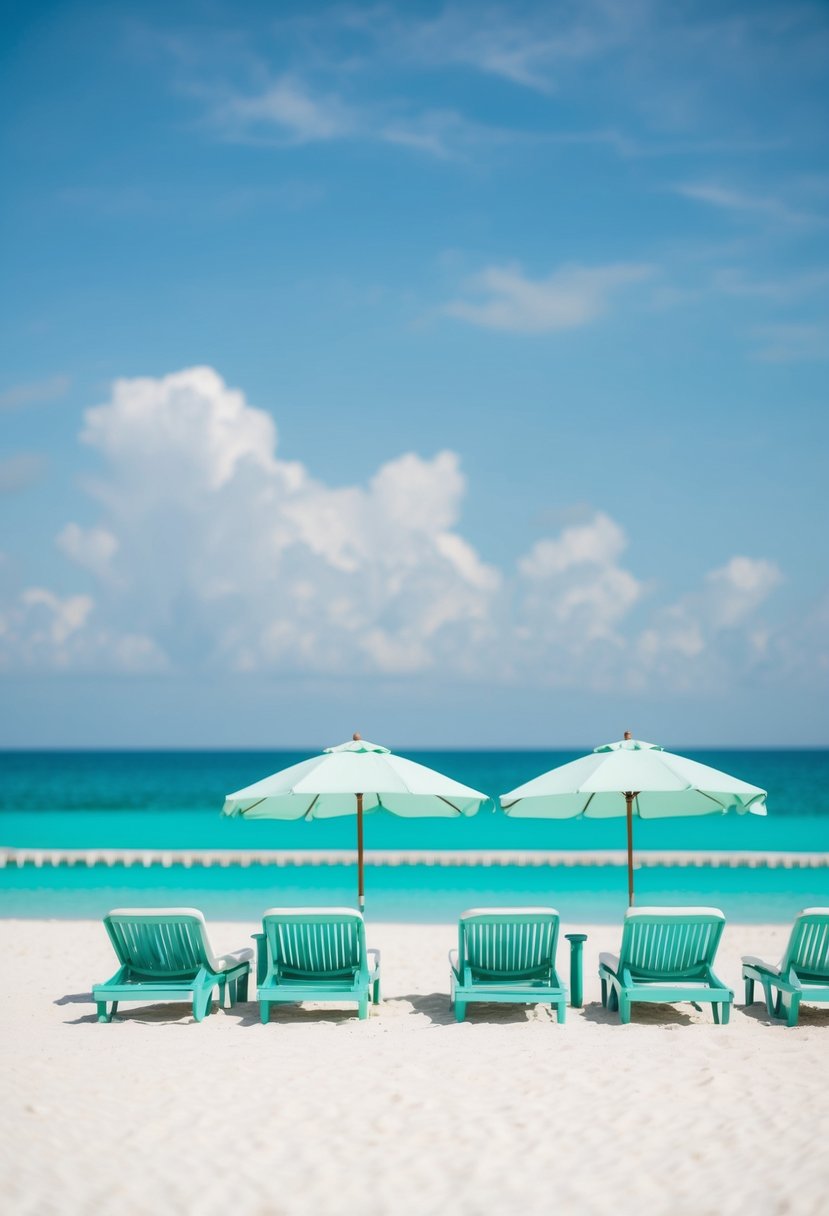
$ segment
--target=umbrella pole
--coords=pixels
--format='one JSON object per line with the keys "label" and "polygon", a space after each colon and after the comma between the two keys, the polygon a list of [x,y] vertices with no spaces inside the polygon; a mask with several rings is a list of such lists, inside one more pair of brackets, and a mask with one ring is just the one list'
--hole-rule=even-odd
{"label": "umbrella pole", "polygon": [[634,881],[633,858],[633,802],[635,794],[631,792],[625,792],[626,806],[627,828],[627,850],[629,905],[632,907],[634,903]]}
{"label": "umbrella pole", "polygon": [[359,910],[362,914],[365,909],[364,880],[363,830],[363,794],[359,792],[356,796],[357,802],[357,846],[358,878],[358,904]]}

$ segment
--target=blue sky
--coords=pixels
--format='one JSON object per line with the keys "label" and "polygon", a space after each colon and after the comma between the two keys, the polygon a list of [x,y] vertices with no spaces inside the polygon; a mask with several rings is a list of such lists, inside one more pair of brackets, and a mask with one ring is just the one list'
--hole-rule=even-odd
{"label": "blue sky", "polygon": [[286,745],[336,741],[356,727],[392,744],[584,745],[633,730],[666,743],[826,743],[829,611],[826,529],[829,238],[828,9],[820,3],[588,3],[511,5],[31,4],[6,22],[2,58],[2,263],[0,667],[4,684],[3,735],[10,745]]}

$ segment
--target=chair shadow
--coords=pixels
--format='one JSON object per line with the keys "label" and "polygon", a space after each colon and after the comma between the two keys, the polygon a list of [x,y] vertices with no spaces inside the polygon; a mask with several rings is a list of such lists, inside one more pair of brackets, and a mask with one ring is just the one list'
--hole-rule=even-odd
{"label": "chair shadow", "polygon": [[[681,1025],[692,1025],[693,1021],[689,1014],[669,1004],[646,1002],[633,1003],[631,1009],[631,1024],[671,1027]],[[582,1016],[586,1021],[602,1025],[620,1025],[619,1013],[605,1008],[599,1000],[583,1005]]]}
{"label": "chair shadow", "polygon": [[800,1026],[816,1026],[829,1027],[829,1008],[816,1008],[812,1005],[801,1004],[797,1026],[793,1028],[788,1027],[786,1017],[780,1018],[769,1015],[765,1001],[755,1001],[751,1006],[735,1005],[735,1010],[754,1021],[768,1026],[786,1029],[795,1029]]}
{"label": "chair shadow", "polygon": [[[288,1003],[271,1005],[268,1025],[274,1024],[291,1025],[325,1024],[330,1025],[345,1025],[359,1020],[356,1004],[346,1008],[334,1008],[330,1007],[312,1008],[299,1004]],[[259,1002],[241,1002],[223,1011],[241,1027],[262,1026],[261,1020]],[[370,1004],[370,1018],[377,1015],[371,1013],[378,1008]]]}
{"label": "chair shadow", "polygon": [[[498,1002],[476,1002],[467,1002],[464,1023],[474,1024],[479,1023],[502,1025],[523,1024],[538,1020],[556,1022],[556,1014],[547,1005],[540,1002],[526,1004]],[[448,992],[442,992],[405,994],[388,999],[385,1003],[390,1006],[399,1003],[409,1005],[413,1014],[425,1016],[434,1026],[457,1025],[454,1008],[450,1003]]]}
{"label": "chair shadow", "polygon": [[[152,1025],[175,1025],[187,1020],[194,1021],[192,1001],[185,1002],[166,1002],[128,1008],[119,1007],[113,1018],[113,1022],[133,1022]],[[52,1002],[57,1006],[73,1004],[88,1004],[94,1007],[91,1013],[75,1018],[65,1019],[63,1024],[69,1026],[91,1024],[97,1024],[98,1019],[92,994],[69,994]],[[224,1009],[219,1005],[218,1000],[214,999],[210,1016],[214,1016],[219,1012],[229,1013],[233,1010]]]}
{"label": "chair shadow", "polygon": [[402,994],[387,999],[382,1002],[392,1010],[396,1006],[409,1005],[413,1014],[423,1016],[435,1026],[446,1026],[454,1024],[456,1020],[446,992],[435,992],[431,993]]}

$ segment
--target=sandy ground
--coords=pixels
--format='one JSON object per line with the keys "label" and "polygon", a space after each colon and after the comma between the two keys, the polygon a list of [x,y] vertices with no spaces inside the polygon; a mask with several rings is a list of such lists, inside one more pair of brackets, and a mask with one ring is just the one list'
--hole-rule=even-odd
{"label": "sandy ground", "polygon": [[[0,947],[5,963],[0,1071],[0,1196],[8,1216],[59,1214],[317,1214],[546,1213],[799,1214],[829,1212],[829,1009],[804,1006],[797,1029],[769,1022],[762,1005],[743,1010],[738,955],[747,951],[777,958],[788,930],[780,927],[729,926],[724,937],[717,970],[739,995],[730,1026],[720,1027],[690,1006],[637,1006],[627,1028],[598,1004],[597,951],[618,948],[619,931],[604,926],[586,930],[585,1006],[557,1027],[547,1008],[480,1006],[459,1026],[448,1007],[446,950],[455,943],[452,926],[370,925],[369,944],[382,948],[385,1001],[363,1024],[350,1012],[306,1006],[273,1011],[271,1024],[261,1027],[255,1003],[216,1013],[199,1026],[181,1005],[128,1006],[112,1025],[96,1024],[89,986],[114,972],[114,955],[99,923],[0,922]],[[244,946],[254,925],[211,925],[215,949]]]}

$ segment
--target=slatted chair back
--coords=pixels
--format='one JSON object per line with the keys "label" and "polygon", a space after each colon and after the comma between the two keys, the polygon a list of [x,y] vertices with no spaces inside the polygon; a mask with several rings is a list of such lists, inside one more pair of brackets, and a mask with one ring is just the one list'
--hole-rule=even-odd
{"label": "slatted chair back", "polygon": [[554,967],[560,919],[555,908],[476,909],[462,914],[459,923],[459,962],[463,969],[468,968],[474,979],[529,979],[547,976]]}
{"label": "slatted chair back", "polygon": [[285,909],[273,908],[264,913],[263,926],[267,941],[269,957],[275,973],[287,978],[336,979],[352,977],[367,967],[364,920],[357,910],[345,908],[323,909]]}
{"label": "slatted chair back", "polygon": [[693,979],[703,976],[707,967],[712,965],[725,923],[724,913],[714,908],[642,908],[628,910],[625,917],[619,963],[621,967],[627,967],[633,976],[645,980],[670,979],[674,980]]}
{"label": "slatted chair back", "polygon": [[793,968],[800,979],[826,982],[829,978],[829,907],[807,908],[797,916],[790,939],[780,968],[784,973]]}
{"label": "slatted chair back", "polygon": [[177,908],[145,910],[119,909],[110,912],[104,919],[104,925],[120,961],[135,979],[193,979],[202,967],[212,969],[214,965],[207,940],[204,920],[199,910]]}

